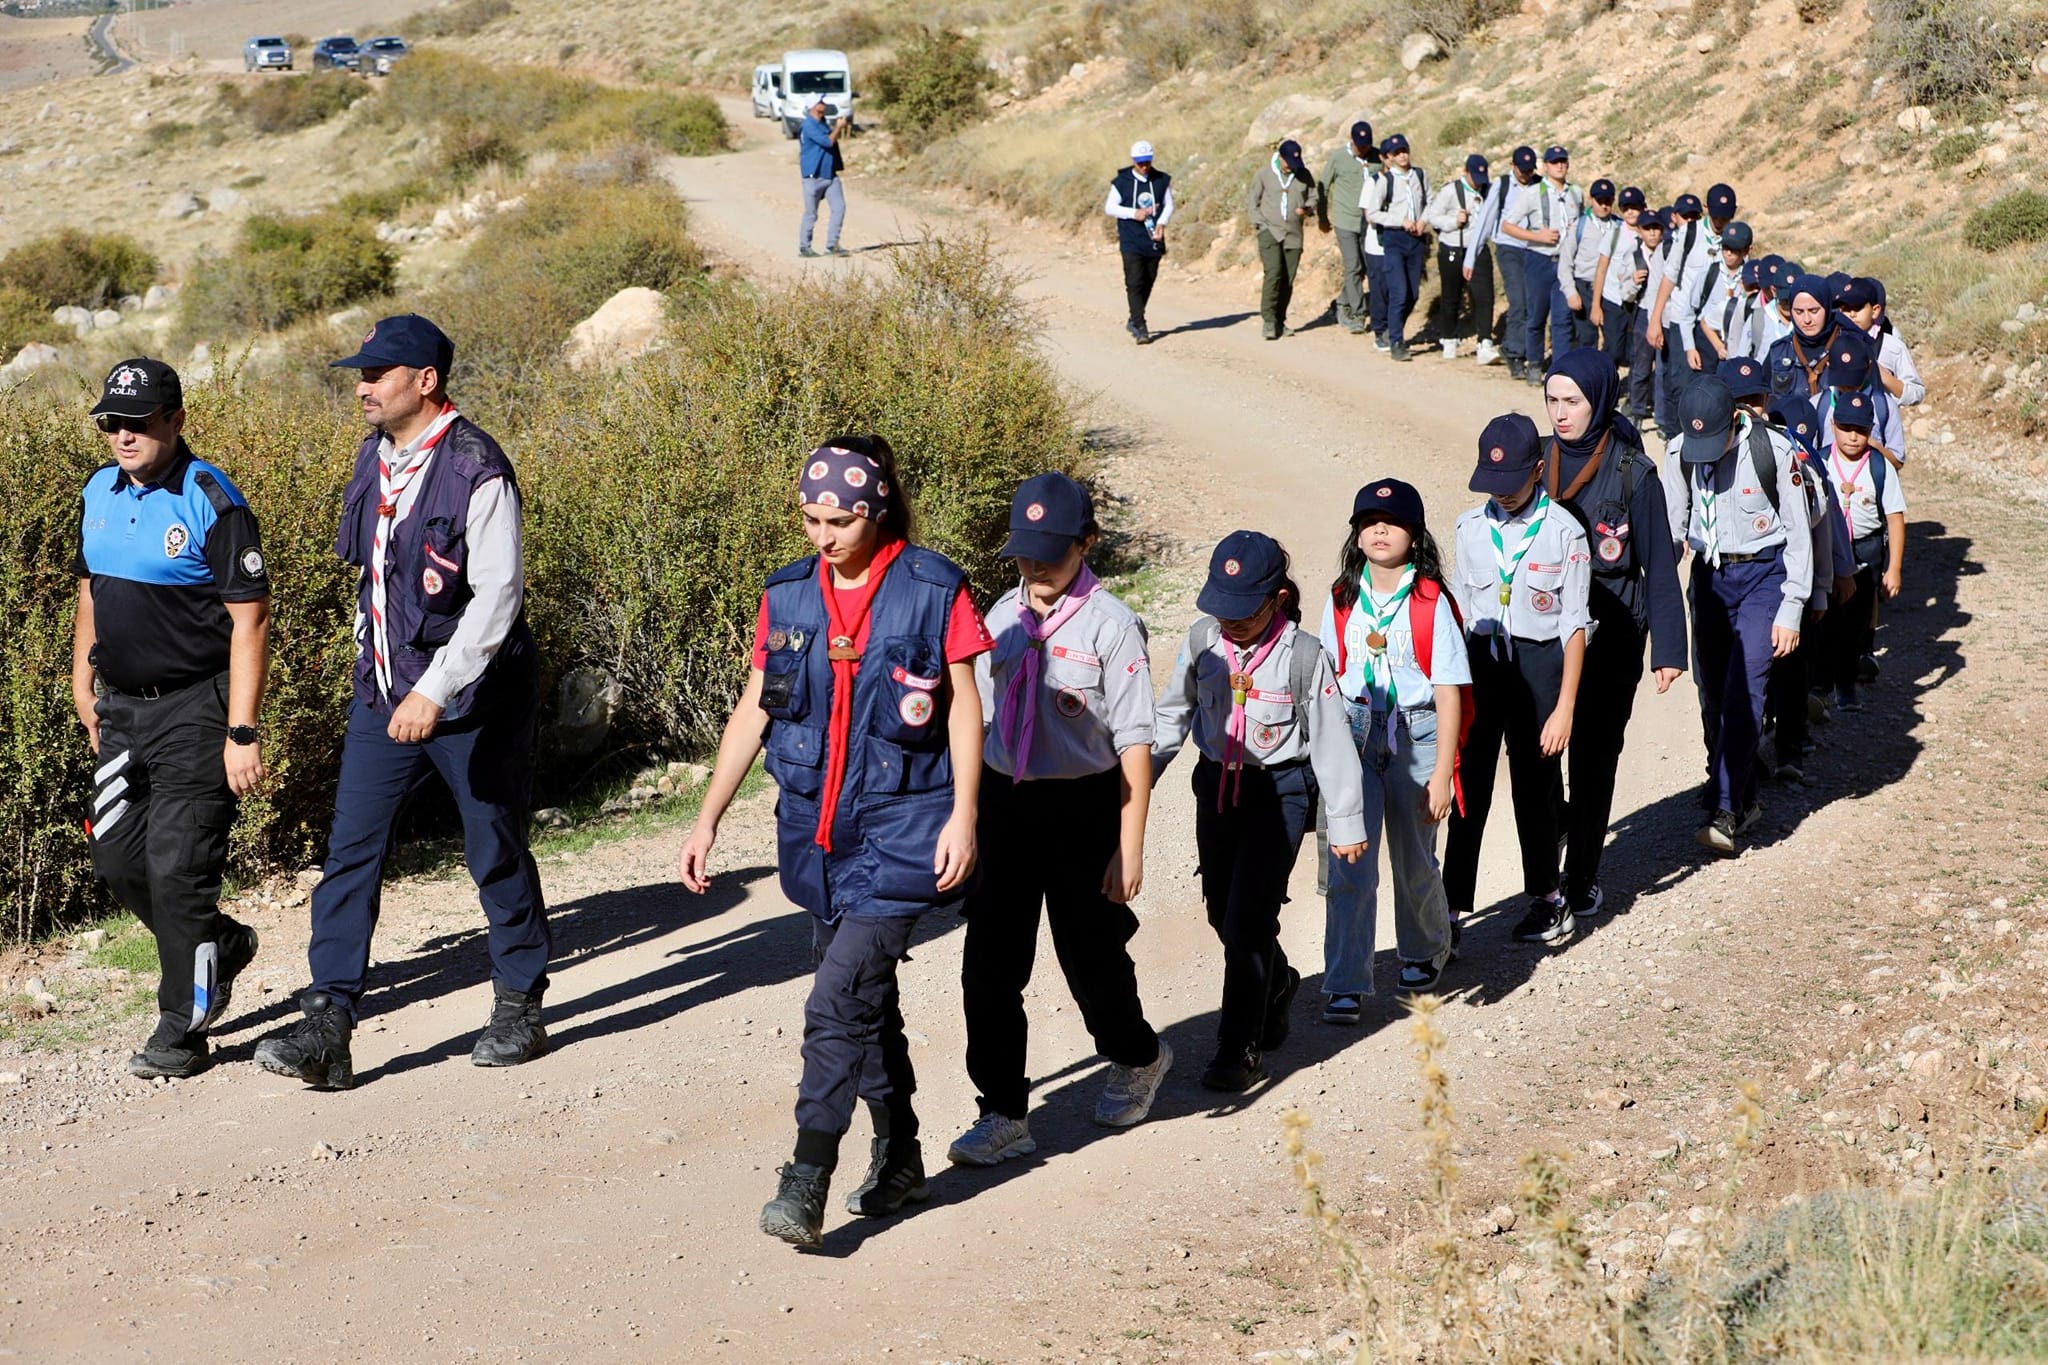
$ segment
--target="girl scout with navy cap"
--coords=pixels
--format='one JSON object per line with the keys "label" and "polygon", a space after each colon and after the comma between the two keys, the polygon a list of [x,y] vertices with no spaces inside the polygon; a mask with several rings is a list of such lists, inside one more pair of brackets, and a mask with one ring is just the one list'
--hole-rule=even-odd
{"label": "girl scout with navy cap", "polygon": [[797,495],[804,532],[819,552],[775,571],[767,580],[746,687],[725,727],[699,816],[681,851],[680,880],[693,893],[709,889],[708,861],[721,819],[758,753],[777,784],[778,865],[783,893],[812,915],[815,977],[806,1005],[794,1151],[758,1221],[762,1232],[794,1244],[819,1243],[829,1185],[857,1097],[867,1102],[875,1130],[869,1174],[847,1199],[855,1214],[888,1214],[926,1196],[912,1073],[896,977],[920,915],[961,902],[975,861],[975,817],[984,746],[973,659],[993,646],[957,564],[911,542],[912,514],[889,444],[880,437],[838,437],[813,452],[802,469]]}
{"label": "girl scout with navy cap", "polygon": [[977,830],[982,874],[968,901],[962,980],[967,1028],[966,1068],[979,1093],[980,1117],[947,1151],[955,1164],[986,1166],[1036,1150],[1027,1122],[1025,986],[1029,985],[1042,904],[1062,971],[1099,1052],[1113,1064],[1094,1116],[1103,1127],[1129,1127],[1146,1117],[1173,1056],[1145,1018],[1127,945],[1139,926],[1129,906],[1142,885],[1144,834],[1150,789],[1153,704],[1145,623],[1097,581],[1085,558],[1098,532],[1089,495],[1075,480],[1055,471],[1026,480],[1015,493],[1004,556],[1015,560],[1021,580],[988,613],[996,649],[975,659],[986,737]]}
{"label": "girl scout with navy cap", "polygon": [[1156,710],[1153,761],[1155,782],[1191,734],[1200,755],[1193,776],[1200,878],[1208,917],[1224,947],[1224,981],[1214,1058],[1200,1080],[1205,1088],[1237,1094],[1265,1079],[1264,1054],[1283,1044],[1290,1031],[1289,1008],[1301,980],[1279,944],[1279,915],[1302,838],[1315,824],[1318,798],[1324,803],[1333,858],[1354,862],[1367,852],[1362,769],[1332,664],[1314,635],[1299,629],[1300,599],[1284,549],[1263,533],[1237,530],[1217,545],[1197,605],[1203,613],[1190,630]]}
{"label": "girl scout with navy cap", "polygon": [[1560,947],[1575,934],[1574,916],[1560,891],[1558,858],[1561,755],[1569,742],[1588,633],[1591,557],[1585,532],[1575,518],[1547,494],[1540,438],[1534,423],[1522,414],[1495,417],[1481,433],[1471,489],[1487,495],[1486,502],[1460,517],[1455,528],[1455,568],[1451,584],[1466,622],[1473,686],[1474,721],[1464,749],[1464,807],[1452,815],[1443,877],[1454,917],[1475,909],[1478,858],[1490,808],[1498,756],[1505,740],[1528,910],[1513,932],[1519,941]]}
{"label": "girl scout with navy cap", "polygon": [[1839,710],[1860,710],[1857,688],[1862,661],[1872,653],[1880,589],[1884,599],[1896,598],[1902,589],[1906,504],[1899,475],[1876,450],[1872,438],[1875,405],[1867,393],[1852,393],[1839,400],[1834,411],[1833,439],[1823,455],[1841,496],[1842,532],[1849,542],[1856,588],[1862,596],[1852,607],[1835,613],[1828,625],[1821,679],[1833,685]]}
{"label": "girl scout with navy cap", "polygon": [[[1394,880],[1393,905],[1403,993],[1431,990],[1454,950],[1454,936],[1436,852],[1436,833],[1454,803],[1459,742],[1471,680],[1462,631],[1418,492],[1406,482],[1386,477],[1360,488],[1322,619],[1321,645],[1337,662],[1337,683],[1349,709],[1350,733],[1364,766],[1366,838],[1384,827]],[[1324,1021],[1356,1024],[1363,996],[1371,993],[1379,860],[1369,857],[1353,862],[1331,859],[1326,905]]]}

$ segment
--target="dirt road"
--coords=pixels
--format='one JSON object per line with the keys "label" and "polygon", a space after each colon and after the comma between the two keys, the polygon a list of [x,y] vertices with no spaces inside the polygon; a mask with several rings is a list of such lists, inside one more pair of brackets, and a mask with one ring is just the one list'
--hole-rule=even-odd
{"label": "dirt road", "polygon": [[[859,1223],[833,1205],[823,1254],[797,1254],[752,1228],[787,1146],[808,955],[806,920],[776,892],[766,802],[756,799],[728,819],[713,894],[697,902],[672,885],[675,838],[625,842],[544,866],[559,946],[549,1013],[556,1054],[512,1073],[472,1069],[463,1057],[489,1003],[479,917],[466,882],[412,882],[387,893],[371,1014],[356,1040],[358,1091],[312,1095],[248,1064],[252,1042],[287,1017],[303,972],[304,910],[277,911],[208,1075],[153,1087],[117,1075],[129,1038],[74,1057],[26,1059],[0,1114],[0,1350],[46,1360],[249,1358],[1214,1360],[1316,1342],[1346,1323],[1278,1154],[1279,1114],[1296,1105],[1313,1115],[1333,1194],[1372,1240],[1418,1225],[1410,1047],[1384,994],[1356,1031],[1301,1020],[1262,1092],[1221,1106],[1194,1086],[1212,1031],[1219,958],[1196,896],[1186,767],[1169,774],[1155,808],[1137,957],[1148,1008],[1183,1059],[1150,1123],[1112,1136],[1086,1121],[1101,1073],[1046,952],[1032,997],[1037,1157],[989,1172],[943,1171],[943,1146],[974,1114],[961,1063],[957,924],[931,923],[904,981],[935,1200],[912,1218]],[[1929,482],[1915,489],[1914,596],[1900,604],[1874,713],[1889,742],[1831,749],[1815,787],[1775,793],[1759,845],[1734,864],[1701,865],[1691,844],[1699,730],[1690,689],[1641,697],[1618,800],[1608,888],[1627,910],[1560,955],[1516,947],[1505,827],[1482,870],[1483,912],[1446,984],[1468,1202],[1483,1209],[1507,1196],[1516,1159],[1536,1145],[1608,1145],[1583,1178],[1615,1200],[1655,1188],[1673,1217],[1696,1168],[1668,1152],[1674,1127],[1709,1139],[1737,1074],[1779,1081],[1841,1026],[1814,986],[1866,944],[1806,932],[1804,917],[1836,906],[1850,877],[1881,893],[1923,874],[1912,863],[1875,866],[1861,836],[1934,801],[1957,812],[1948,843],[1968,848],[1966,777],[1919,762],[1926,738],[1968,729],[2023,667],[2009,644],[2017,618],[1982,567],[2002,568],[1997,504]],[[1191,614],[1193,572],[1214,536],[1239,524],[1270,529],[1293,549],[1307,584],[1325,576],[1355,486],[1384,471],[1416,481],[1443,522],[1459,507],[1476,430],[1530,393],[1464,363],[1425,359],[1398,369],[1333,327],[1265,344],[1246,288],[1166,274],[1155,305],[1156,346],[1130,346],[1112,251],[1000,238],[1048,315],[1047,348],[1115,438],[1107,476],[1130,516],[1175,547],[1153,627],[1160,671]],[[849,262],[797,260],[794,150],[737,110],[743,150],[672,167],[706,245],[754,275],[870,268],[894,241],[977,222],[966,209],[853,179]],[[1284,928],[1288,952],[1310,972],[1320,966],[1321,908],[1304,862]],[[1627,1112],[1586,1096],[1625,1086]],[[857,1127],[845,1159],[858,1171],[866,1137]]]}

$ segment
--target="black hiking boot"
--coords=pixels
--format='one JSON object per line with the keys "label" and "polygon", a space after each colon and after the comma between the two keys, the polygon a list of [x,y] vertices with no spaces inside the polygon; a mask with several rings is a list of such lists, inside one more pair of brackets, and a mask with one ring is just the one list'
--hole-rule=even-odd
{"label": "black hiking boot", "polygon": [[272,1073],[295,1077],[317,1089],[348,1090],[354,1079],[349,1043],[354,1023],[344,1003],[324,992],[308,991],[300,998],[304,1016],[285,1033],[258,1042],[253,1055],[258,1064]]}
{"label": "black hiking boot", "polygon": [[1267,1077],[1260,1048],[1253,1043],[1241,1047],[1221,1049],[1200,1078],[1200,1085],[1207,1090],[1242,1094]]}
{"label": "black hiking boot", "polygon": [[474,1065],[486,1067],[505,1067],[518,1065],[544,1055],[548,1049],[548,1040],[541,1022],[541,996],[537,993],[522,993],[494,986],[495,999],[492,1012],[472,1051],[471,1060]]}
{"label": "black hiking boot", "polygon": [[1302,979],[1299,971],[1290,965],[1285,970],[1285,975],[1269,1001],[1263,1024],[1261,1039],[1261,1051],[1272,1051],[1283,1045],[1291,1034],[1291,1006],[1297,995]]}
{"label": "black hiking boot", "polygon": [[208,1044],[203,1032],[188,1031],[183,1017],[160,1015],[158,1024],[141,1050],[129,1058],[128,1069],[133,1076],[149,1079],[162,1077],[184,1078],[196,1075],[210,1064]]}
{"label": "black hiking boot", "polygon": [[201,1033],[208,1032],[225,1017],[231,1001],[233,985],[241,972],[249,966],[258,951],[259,941],[257,933],[252,927],[234,921],[229,929],[217,942],[218,961],[216,979],[208,1001],[204,1018],[195,1031]]}
{"label": "black hiking boot", "polygon": [[929,1197],[920,1145],[916,1140],[894,1145],[891,1139],[876,1137],[871,1140],[871,1163],[863,1182],[848,1194],[846,1206],[850,1213],[865,1216],[884,1216],[896,1213],[907,1203],[922,1203]]}
{"label": "black hiking boot", "polygon": [[763,1207],[759,1221],[760,1231],[794,1245],[815,1246],[821,1242],[825,1202],[829,1191],[830,1173],[822,1167],[805,1163],[792,1162],[780,1167],[777,1194]]}

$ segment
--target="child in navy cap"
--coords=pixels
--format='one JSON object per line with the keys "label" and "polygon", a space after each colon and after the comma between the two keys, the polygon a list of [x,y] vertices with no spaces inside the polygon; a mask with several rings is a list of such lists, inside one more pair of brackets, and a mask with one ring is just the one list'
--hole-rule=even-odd
{"label": "child in navy cap", "polygon": [[1872,435],[1876,406],[1871,394],[1858,392],[1841,396],[1834,407],[1832,443],[1826,451],[1826,462],[1840,495],[1858,594],[1830,620],[1824,652],[1824,680],[1833,683],[1838,710],[1861,710],[1857,685],[1874,675],[1874,640],[1881,600],[1895,598],[1902,591],[1906,504],[1899,475],[1877,451]]}
{"label": "child in navy cap", "polygon": [[1238,1094],[1266,1078],[1264,1056],[1284,1043],[1290,1032],[1289,1008],[1301,981],[1279,944],[1279,916],[1300,842],[1314,826],[1319,796],[1326,816],[1333,858],[1353,862],[1368,854],[1362,771],[1331,662],[1315,636],[1299,629],[1300,599],[1284,549],[1263,533],[1238,530],[1217,545],[1197,606],[1205,613],[1188,632],[1156,711],[1153,753],[1155,781],[1191,735],[1200,754],[1193,776],[1200,879],[1208,918],[1224,947],[1224,978],[1215,1056],[1202,1077],[1203,1087]]}

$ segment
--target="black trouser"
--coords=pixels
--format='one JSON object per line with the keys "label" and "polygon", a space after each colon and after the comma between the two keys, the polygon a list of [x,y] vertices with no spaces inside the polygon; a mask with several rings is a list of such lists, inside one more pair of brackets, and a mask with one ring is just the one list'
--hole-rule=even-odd
{"label": "black trouser", "polygon": [[1573,733],[1567,749],[1571,794],[1566,812],[1567,848],[1564,885],[1571,896],[1584,896],[1598,881],[1624,738],[1644,669],[1645,636],[1627,606],[1614,594],[1596,586],[1590,598],[1596,628],[1586,646],[1575,707]]}
{"label": "black trouser", "polygon": [[1500,278],[1507,304],[1501,349],[1510,361],[1526,359],[1526,309],[1535,305],[1525,297],[1525,286],[1527,250],[1495,242],[1493,249],[1499,266]]}
{"label": "black trouser", "polygon": [[1505,740],[1526,895],[1546,897],[1558,889],[1558,835],[1556,794],[1562,782],[1560,758],[1541,754],[1540,733],[1559,700],[1563,674],[1563,645],[1557,641],[1513,640],[1513,657],[1496,657],[1488,637],[1473,637],[1469,654],[1473,683],[1474,720],[1463,750],[1464,813],[1451,812],[1443,874],[1452,915],[1467,915],[1474,909],[1479,855],[1493,795],[1498,758]]}
{"label": "black trouser", "polygon": [[1628,368],[1631,362],[1631,341],[1637,310],[1636,304],[1620,304],[1604,298],[1601,300],[1603,321],[1600,330],[1600,347],[1618,371]]}
{"label": "black trouser", "polygon": [[1661,427],[1663,414],[1658,414],[1656,410],[1660,389],[1655,383],[1657,367],[1665,362],[1652,346],[1648,331],[1648,311],[1639,304],[1633,308],[1628,324],[1628,391],[1631,415],[1638,423],[1658,418]]}
{"label": "black trouser", "polygon": [[[984,766],[977,826],[980,878],[964,909],[967,921],[962,971],[969,1077],[977,1087],[980,1110],[1022,1119],[1026,1115],[1030,1085],[1026,1072],[1027,1021],[1022,994],[1032,975],[1042,904],[1062,972],[1098,1051],[1112,1062],[1131,1067],[1147,1066],[1159,1056],[1159,1038],[1145,1018],[1127,945],[1139,927],[1133,911],[1103,895],[1102,878],[1120,842],[1122,775],[1114,769],[1080,779],[1019,782]],[[1048,838],[1057,831],[1058,851],[1048,851]]]}
{"label": "black trouser", "polygon": [[1464,277],[1462,260],[1465,248],[1439,245],[1437,251],[1440,291],[1437,333],[1439,340],[1457,339],[1461,301],[1470,305],[1464,311],[1472,334],[1480,340],[1490,342],[1493,310],[1493,272],[1491,254],[1483,248],[1474,263],[1472,277],[1468,282]]}
{"label": "black trouser", "polygon": [[795,1112],[798,1129],[796,1159],[832,1169],[836,1164],[839,1141],[850,1126],[856,1098],[867,1103],[878,1135],[900,1144],[916,1139],[918,1123],[913,1104],[916,1082],[900,1007],[897,967],[906,960],[917,915],[861,919],[848,914],[832,924],[813,917],[814,982],[806,1001],[801,1073]]}
{"label": "black trouser", "polygon": [[1222,765],[1204,757],[1193,774],[1200,879],[1208,920],[1224,947],[1224,983],[1217,1032],[1219,1051],[1226,1054],[1260,1043],[1269,1007],[1287,982],[1288,962],[1279,942],[1279,916],[1303,834],[1314,828],[1318,789],[1307,761],[1270,768],[1249,766],[1227,775]]}
{"label": "black trouser", "polygon": [[220,938],[236,925],[217,906],[236,803],[225,776],[227,674],[222,674],[151,699],[112,692],[96,701],[100,730],[90,828],[93,867],[119,901],[156,936],[161,969],[158,998],[161,1015],[183,1021],[188,1031],[204,1017],[217,976]]}
{"label": "black trouser", "polygon": [[1123,252],[1122,257],[1129,324],[1142,330],[1146,328],[1146,314],[1150,296],[1154,287],[1163,255]]}
{"label": "black trouser", "polygon": [[1816,680],[1836,688],[1857,683],[1860,656],[1873,652],[1882,572],[1888,561],[1884,531],[1854,540],[1851,548],[1857,564],[1855,596],[1847,603],[1832,609],[1824,619],[1824,647],[1816,664]]}
{"label": "black trouser", "polygon": [[1774,659],[1766,688],[1766,711],[1774,720],[1774,747],[1778,763],[1797,763],[1805,748],[1810,730],[1808,702],[1814,671],[1826,656],[1821,637],[1835,611],[1831,608],[1827,615],[1816,618],[1810,611],[1805,616],[1798,646],[1787,657]]}

